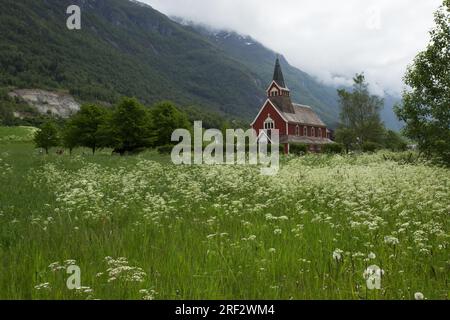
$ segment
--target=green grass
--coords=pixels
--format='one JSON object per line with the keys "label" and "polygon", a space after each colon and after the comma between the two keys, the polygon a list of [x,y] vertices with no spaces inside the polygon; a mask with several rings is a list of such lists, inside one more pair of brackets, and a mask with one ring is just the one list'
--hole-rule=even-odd
{"label": "green grass", "polygon": [[[291,299],[414,299],[415,292],[421,292],[429,299],[448,299],[450,180],[450,170],[422,163],[410,164],[384,160],[382,154],[351,156],[311,156],[283,159],[280,173],[275,177],[262,177],[257,168],[233,166],[204,166],[178,167],[171,164],[168,157],[149,152],[135,157],[110,156],[108,150],[95,156],[81,150],[72,156],[42,155],[28,143],[1,143],[0,151],[0,299],[9,299]],[[378,265],[385,271],[381,290],[368,291],[363,273],[369,265]],[[65,266],[73,263],[80,265],[82,289],[75,292],[67,289]],[[332,257],[337,249],[342,250],[340,261]],[[398,244],[390,244],[387,237],[398,239]]]}
{"label": "green grass", "polygon": [[34,133],[37,129],[33,127],[28,127],[24,126],[18,127],[6,127],[0,126],[0,143],[19,142],[29,142],[33,141]]}

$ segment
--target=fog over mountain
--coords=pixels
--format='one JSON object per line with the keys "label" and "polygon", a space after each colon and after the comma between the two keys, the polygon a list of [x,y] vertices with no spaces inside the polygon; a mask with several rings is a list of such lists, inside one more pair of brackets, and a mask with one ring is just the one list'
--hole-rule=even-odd
{"label": "fog over mountain", "polygon": [[[339,110],[336,87],[324,84],[302,68],[294,65],[292,57],[286,55],[283,48],[265,45],[255,38],[224,30],[211,32],[211,28],[204,28],[184,23],[180,24],[141,2],[122,0],[98,0],[94,1],[76,0],[3,0],[6,4],[0,15],[3,27],[0,33],[0,91],[5,98],[12,89],[28,89],[70,93],[80,104],[94,102],[113,104],[122,96],[134,96],[148,106],[162,100],[170,100],[186,110],[193,119],[201,118],[211,126],[217,127],[218,116],[247,124],[254,118],[265,98],[265,90],[272,76],[276,52],[280,53],[281,65],[295,101],[312,106],[321,118],[332,128],[337,127]],[[62,14],[73,2],[81,6],[83,21],[83,28],[76,32],[67,29]],[[391,108],[396,99],[387,99],[391,95],[386,94],[386,106],[382,117],[388,127],[398,129],[398,122]],[[8,104],[9,114],[28,111],[24,106]]]}
{"label": "fog over mountain", "polygon": [[292,65],[319,78],[327,84],[344,85],[351,84],[352,77],[355,73],[364,71],[374,93],[382,95],[387,91],[393,94],[401,93],[403,87],[402,78],[407,66],[418,52],[424,48],[429,40],[428,31],[433,25],[433,13],[443,1],[439,0],[368,0],[364,1],[354,0],[339,1],[327,0],[285,0],[278,4],[271,1],[249,0],[140,0],[167,14],[185,18],[221,29],[227,29],[251,36],[268,47],[283,54]]}

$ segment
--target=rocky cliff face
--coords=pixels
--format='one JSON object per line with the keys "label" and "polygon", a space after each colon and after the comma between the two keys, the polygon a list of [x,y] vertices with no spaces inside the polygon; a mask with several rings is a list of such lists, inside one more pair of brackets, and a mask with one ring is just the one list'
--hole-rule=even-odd
{"label": "rocky cliff face", "polygon": [[15,98],[17,97],[23,100],[31,106],[36,108],[39,113],[45,114],[50,113],[61,117],[66,118],[77,112],[80,108],[80,104],[76,102],[72,96],[68,94],[48,91],[36,89],[22,89],[18,90],[15,90],[9,93],[10,96]]}

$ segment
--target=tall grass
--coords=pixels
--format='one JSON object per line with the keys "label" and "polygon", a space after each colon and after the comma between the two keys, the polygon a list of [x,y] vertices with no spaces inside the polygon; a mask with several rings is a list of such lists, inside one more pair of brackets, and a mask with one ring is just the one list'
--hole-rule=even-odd
{"label": "tall grass", "polygon": [[[29,144],[3,143],[0,148],[0,298],[5,299],[414,299],[415,292],[421,292],[429,299],[449,299],[449,252],[450,170],[423,164],[403,164],[385,160],[382,155],[338,156],[311,156],[283,159],[280,173],[275,177],[262,177],[257,168],[237,166],[175,166],[165,157],[150,153],[134,157],[118,157],[103,153],[93,156],[79,152],[72,156],[42,155]],[[384,270],[381,290],[368,290],[363,274],[369,265],[376,265]],[[71,264],[80,266],[82,289],[71,291],[66,288],[66,266]]]}

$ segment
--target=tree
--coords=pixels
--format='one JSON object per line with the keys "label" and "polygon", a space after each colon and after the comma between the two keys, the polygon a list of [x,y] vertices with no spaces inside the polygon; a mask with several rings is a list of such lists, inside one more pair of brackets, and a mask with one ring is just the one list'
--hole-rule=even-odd
{"label": "tree", "polygon": [[62,146],[67,149],[69,149],[70,156],[72,154],[73,149],[79,146],[79,139],[77,127],[73,125],[69,124],[68,123],[62,132]]}
{"label": "tree", "polygon": [[393,151],[405,151],[407,148],[407,143],[405,139],[397,132],[391,130],[387,130],[385,134],[384,142],[383,145],[387,148]]}
{"label": "tree", "polygon": [[0,124],[7,126],[10,126],[15,124],[15,118],[12,110],[9,105],[8,105],[4,102],[0,101]]}
{"label": "tree", "polygon": [[337,129],[335,134],[336,138],[336,141],[341,144],[345,147],[346,153],[348,153],[350,149],[352,149],[354,145],[358,142],[357,139],[355,132],[351,129],[344,127],[340,127],[342,128]]}
{"label": "tree", "polygon": [[96,150],[104,146],[104,138],[102,128],[106,125],[108,110],[103,107],[91,104],[92,105],[83,105],[78,113],[72,116],[68,123],[66,131],[64,133],[64,140],[68,145],[68,147],[83,146],[91,149],[93,154],[95,154]]}
{"label": "tree", "polygon": [[111,126],[112,138],[111,145],[117,153],[123,155],[128,152],[134,152],[140,149],[146,148],[151,146],[152,137],[151,136],[151,120],[149,112],[134,98],[123,98],[114,111],[111,118]]}
{"label": "tree", "polygon": [[[384,103],[383,99],[369,93],[368,84],[366,83],[364,74],[357,74],[354,79],[353,91],[349,92],[344,89],[338,90],[339,100],[340,100],[341,112],[340,116],[341,120],[341,127],[351,130],[361,143],[370,142],[380,143],[382,139],[384,131],[384,127],[380,119],[380,111],[383,107]],[[344,144],[348,146],[345,142]]]}
{"label": "tree", "polygon": [[445,0],[443,4],[435,14],[435,28],[430,32],[431,40],[426,50],[417,55],[412,65],[408,67],[404,81],[409,88],[404,91],[402,105],[396,107],[397,116],[406,123],[404,130],[405,135],[417,142],[420,150],[428,155],[435,155],[450,164],[450,0]]}
{"label": "tree", "polygon": [[49,121],[49,122],[44,123],[39,130],[35,133],[34,140],[36,147],[45,149],[46,153],[47,154],[48,154],[51,147],[55,147],[59,145],[59,143],[58,130],[56,126],[53,122]]}
{"label": "tree", "polygon": [[162,102],[157,104],[150,110],[150,114],[152,122],[152,145],[155,147],[167,145],[171,145],[171,137],[174,130],[179,129],[190,129],[191,127],[190,123],[186,114],[178,109],[170,102]]}

